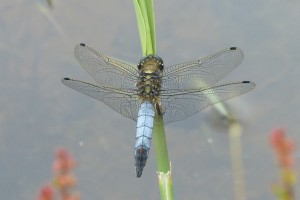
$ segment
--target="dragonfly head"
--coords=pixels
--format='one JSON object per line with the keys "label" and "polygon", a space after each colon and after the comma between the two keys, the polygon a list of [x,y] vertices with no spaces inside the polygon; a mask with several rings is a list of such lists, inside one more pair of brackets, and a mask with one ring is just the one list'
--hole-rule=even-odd
{"label": "dragonfly head", "polygon": [[155,55],[148,55],[140,60],[139,64],[137,65],[138,69],[144,71],[146,73],[153,73],[159,71],[161,72],[163,70],[164,66],[163,61],[159,56]]}

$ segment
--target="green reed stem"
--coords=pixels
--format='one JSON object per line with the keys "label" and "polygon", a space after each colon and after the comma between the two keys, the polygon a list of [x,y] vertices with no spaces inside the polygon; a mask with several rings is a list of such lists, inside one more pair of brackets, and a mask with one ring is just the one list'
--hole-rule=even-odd
{"label": "green reed stem", "polygon": [[155,54],[156,52],[156,43],[155,26],[155,22],[153,5],[153,1],[151,0],[133,0],[134,5],[136,14],[139,31],[140,35],[140,39],[142,48],[143,55],[145,56],[151,54]]}
{"label": "green reed stem", "polygon": [[[163,117],[156,114],[155,119],[153,133],[153,139],[155,146],[156,157],[157,161],[158,175],[159,185],[161,197],[162,200],[173,200],[173,186],[172,182],[170,160],[169,162],[167,147],[166,138],[163,124]],[[134,5],[136,14],[139,31],[143,55],[146,56],[150,54],[156,54],[156,43],[155,26],[155,22],[153,4],[153,0],[133,0]]]}

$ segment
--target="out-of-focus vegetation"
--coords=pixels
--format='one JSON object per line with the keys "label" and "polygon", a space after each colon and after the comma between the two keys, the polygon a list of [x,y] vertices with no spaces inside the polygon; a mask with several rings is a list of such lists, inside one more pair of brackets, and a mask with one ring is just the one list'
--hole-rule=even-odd
{"label": "out-of-focus vegetation", "polygon": [[[52,186],[50,185],[49,184],[41,188],[38,198],[38,200],[54,200],[56,196],[58,196],[60,200],[79,200],[79,195],[76,193],[72,192],[72,191],[76,185],[76,179],[74,175],[73,176],[72,171],[75,166],[75,161],[67,150],[60,148],[56,150],[54,164],[53,162],[53,167],[54,177],[52,182]],[[55,188],[57,192],[57,195],[56,195],[55,194]]]}
{"label": "out-of-focus vegetation", "polygon": [[53,1],[51,0],[47,0],[47,1],[49,8],[53,8]]}
{"label": "out-of-focus vegetation", "polygon": [[295,199],[295,195],[294,188],[296,181],[296,173],[294,168],[295,164],[294,151],[295,153],[295,145],[293,141],[289,138],[285,134],[284,130],[280,129],[276,129],[274,130],[273,130],[270,136],[270,142],[272,147],[274,151],[278,166],[280,171],[279,180],[273,187],[273,190],[278,199],[279,200],[293,200]]}

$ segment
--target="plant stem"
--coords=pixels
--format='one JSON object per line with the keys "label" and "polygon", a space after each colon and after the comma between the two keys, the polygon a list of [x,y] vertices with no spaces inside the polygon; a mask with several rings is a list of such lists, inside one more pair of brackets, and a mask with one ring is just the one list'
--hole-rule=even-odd
{"label": "plant stem", "polygon": [[[168,173],[166,172],[170,171],[170,164],[168,156],[167,146],[165,133],[164,128],[164,126],[161,126],[155,125],[153,131],[153,140],[155,145],[155,149],[157,162],[158,171],[161,172]],[[163,124],[163,117],[158,115],[156,115],[154,124]]]}
{"label": "plant stem", "polygon": [[[155,149],[157,162],[158,174],[159,184],[161,199],[166,200],[173,200],[173,186],[172,182],[170,162],[168,156],[167,146],[165,133],[163,123],[163,117],[156,114],[155,119],[153,133],[153,140],[155,145]],[[156,43],[155,26],[155,22],[153,6],[153,0],[133,0],[134,5],[136,14],[140,37],[143,55],[146,56],[150,54],[156,54]]]}

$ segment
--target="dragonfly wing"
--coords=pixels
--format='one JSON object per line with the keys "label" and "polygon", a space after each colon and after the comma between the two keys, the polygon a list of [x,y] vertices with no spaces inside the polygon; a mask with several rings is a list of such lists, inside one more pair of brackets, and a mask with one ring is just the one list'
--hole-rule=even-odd
{"label": "dragonfly wing", "polygon": [[171,66],[165,69],[163,78],[162,79],[162,89],[184,89],[193,88],[193,89],[205,86],[206,85],[212,85],[227,75],[241,63],[243,59],[243,54],[240,48],[232,47],[218,52],[199,60],[184,63]]}
{"label": "dragonfly wing", "polygon": [[236,82],[200,88],[201,89],[185,90],[176,90],[178,89],[162,91],[161,96],[162,105],[165,112],[163,116],[165,124],[176,121],[182,120],[197,113],[203,109],[209,106],[223,101],[240,95],[245,93],[251,90],[255,87],[254,83],[248,81]]}
{"label": "dragonfly wing", "polygon": [[62,81],[65,85],[79,92],[89,96],[98,100],[104,103],[120,114],[135,121],[137,120],[137,116],[140,105],[140,103],[138,99],[138,96],[134,93],[137,91],[126,89],[118,89],[98,86],[85,82],[77,80],[70,79],[65,77]]}
{"label": "dragonfly wing", "polygon": [[81,43],[75,47],[74,53],[76,58],[87,73],[100,85],[116,88],[133,88],[137,81],[138,77],[138,72],[136,68],[131,65],[103,55],[97,52],[88,46]]}

